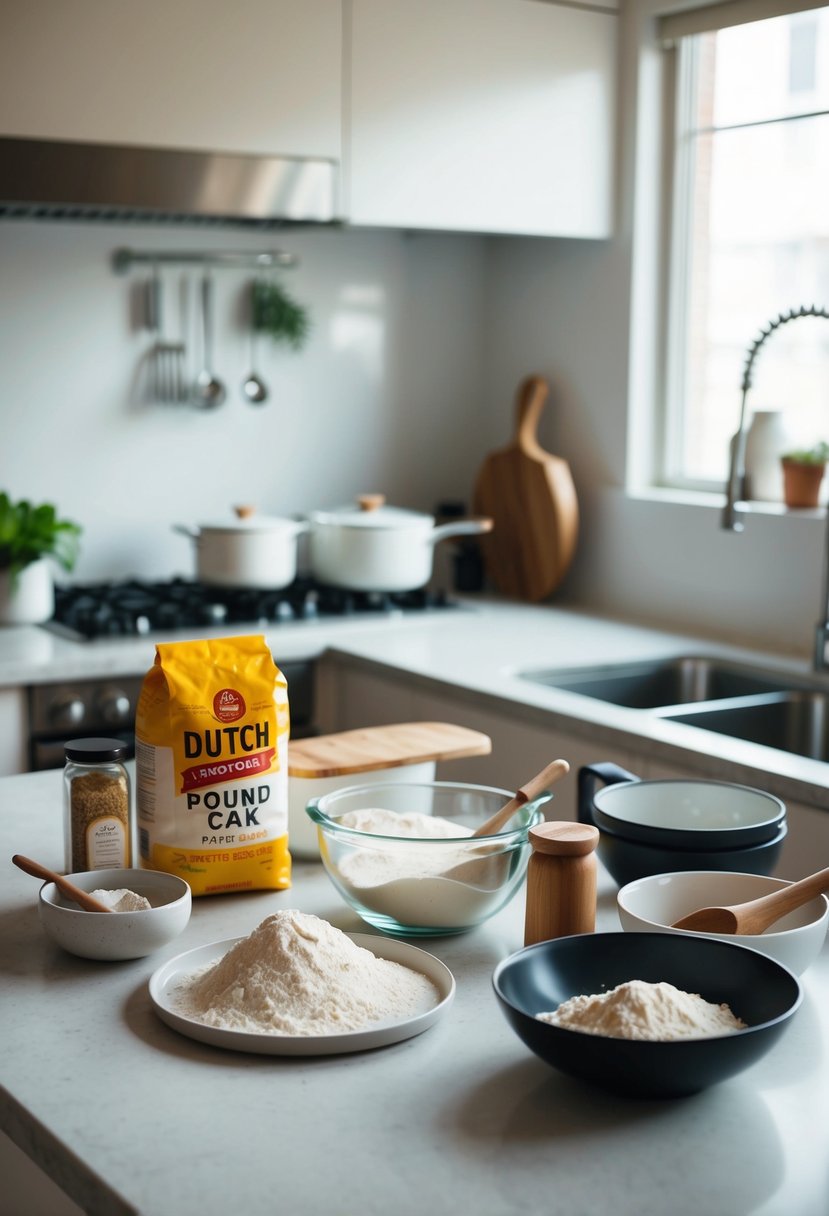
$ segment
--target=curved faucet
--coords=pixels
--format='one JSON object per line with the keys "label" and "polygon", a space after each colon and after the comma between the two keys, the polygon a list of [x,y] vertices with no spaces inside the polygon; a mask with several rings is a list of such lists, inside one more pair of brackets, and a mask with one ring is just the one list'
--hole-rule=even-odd
{"label": "curved faucet", "polygon": [[754,362],[763,344],[782,325],[802,317],[817,317],[829,320],[829,311],[812,305],[798,308],[779,314],[763,327],[757,337],[748,348],[741,385],[742,395],[738,430],[732,445],[729,474],[726,489],[726,500],[721,520],[721,527],[726,530],[740,532],[744,526],[737,513],[737,503],[743,500],[744,466],[746,435],[745,425],[746,403],[749,390],[752,384],[752,371]]}
{"label": "curved faucet", "polygon": [[[829,320],[829,310],[812,305],[789,310],[776,316],[763,327],[757,337],[748,348],[741,386],[742,390],[739,427],[732,443],[729,473],[726,488],[726,500],[721,519],[721,527],[726,530],[737,532],[743,531],[744,525],[737,512],[737,504],[743,500],[745,471],[746,419],[746,401],[752,382],[751,376],[754,362],[763,344],[782,325],[802,317],[817,317]],[[829,512],[827,512],[827,542],[824,563],[821,605],[821,618],[816,627],[813,663],[815,670],[827,670],[826,648],[829,637]]]}

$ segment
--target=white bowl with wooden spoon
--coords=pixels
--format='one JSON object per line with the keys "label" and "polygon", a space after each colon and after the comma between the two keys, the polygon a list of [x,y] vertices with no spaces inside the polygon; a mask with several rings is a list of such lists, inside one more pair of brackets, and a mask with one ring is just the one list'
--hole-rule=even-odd
{"label": "white bowl with wooden spoon", "polygon": [[83,909],[52,881],[46,881],[39,891],[38,906],[41,924],[50,938],[69,953],[88,959],[115,961],[145,957],[170,942],[182,932],[189,922],[192,900],[190,887],[184,880],[172,874],[135,868],[123,869],[111,868],[66,875],[72,885],[89,893],[96,891],[130,891],[148,900],[151,906],[140,910],[101,912]]}
{"label": "white bowl with wooden spoon", "polygon": [[[622,886],[617,895],[617,909],[622,929],[631,932],[661,932],[688,936],[692,931],[675,927],[677,921],[700,909],[738,905],[763,897],[793,885],[786,880],[769,876],[732,872],[704,871],[685,871],[642,877]],[[829,903],[825,895],[817,895],[775,922],[762,933],[724,933],[693,931],[694,935],[730,941],[758,950],[777,960],[796,974],[802,974],[821,952],[829,923]]]}

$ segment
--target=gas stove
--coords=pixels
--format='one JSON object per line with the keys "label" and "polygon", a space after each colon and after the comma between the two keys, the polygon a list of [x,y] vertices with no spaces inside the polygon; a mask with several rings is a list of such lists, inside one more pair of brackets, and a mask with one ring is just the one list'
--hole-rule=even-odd
{"label": "gas stove", "polygon": [[46,628],[77,641],[109,637],[126,637],[214,626],[248,625],[262,627],[360,615],[390,616],[457,606],[442,592],[424,588],[413,591],[388,593],[351,591],[320,584],[309,578],[299,578],[287,588],[273,589],[221,587],[176,578],[159,582],[137,580],[57,586],[55,614]]}

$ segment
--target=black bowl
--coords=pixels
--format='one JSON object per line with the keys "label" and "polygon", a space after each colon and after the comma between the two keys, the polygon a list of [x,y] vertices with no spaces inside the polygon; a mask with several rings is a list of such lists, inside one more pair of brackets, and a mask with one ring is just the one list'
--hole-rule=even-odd
{"label": "black bowl", "polygon": [[774,836],[765,842],[746,847],[698,850],[675,847],[662,847],[634,840],[601,826],[597,851],[602,863],[620,887],[636,879],[655,874],[691,870],[718,870],[742,872],[767,876],[772,873],[779,859],[787,832],[787,824],[784,819],[780,824]]}
{"label": "black bowl", "polygon": [[[784,1031],[803,996],[796,976],[770,957],[742,946],[712,939],[661,934],[598,933],[560,938],[528,946],[500,962],[493,975],[494,990],[508,1021],[525,1044],[542,1059],[559,1070],[616,1092],[638,1097],[664,1098],[691,1095],[746,1069],[766,1053]],[[537,1013],[554,1010],[572,996],[598,994],[635,979],[653,983],[666,982],[713,1003],[727,1003],[748,1028],[724,1036],[670,1041],[647,1041],[605,1037],[555,1026],[538,1020]]]}
{"label": "black bowl", "polygon": [[[698,851],[747,848],[774,839],[786,817],[786,807],[776,796],[751,787],[710,780],[665,779],[641,781],[613,782],[594,794],[590,810],[592,821],[601,829],[656,847],[691,849]],[[653,818],[654,803],[662,818],[661,822],[647,822],[649,809]],[[742,801],[735,810],[733,803],[734,798]],[[712,814],[711,802],[716,804],[716,815]],[[708,820],[709,826],[698,826]]]}

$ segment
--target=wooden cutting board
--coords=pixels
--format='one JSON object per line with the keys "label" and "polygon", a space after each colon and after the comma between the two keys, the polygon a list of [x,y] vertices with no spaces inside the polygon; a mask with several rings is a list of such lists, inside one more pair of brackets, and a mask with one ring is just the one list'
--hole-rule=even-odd
{"label": "wooden cutting board", "polygon": [[509,445],[489,455],[480,469],[474,491],[474,512],[494,518],[494,530],[480,541],[488,578],[502,594],[535,603],[549,596],[559,585],[572,562],[578,535],[579,516],[576,492],[568,462],[545,451],[537,440],[537,425],[550,389],[546,379],[536,375],[525,378],[517,392],[517,421],[515,437]]}
{"label": "wooden cutting board", "polygon": [[289,776],[319,779],[421,763],[490,754],[492,741],[486,734],[467,728],[440,722],[412,722],[341,732],[289,742]]}

